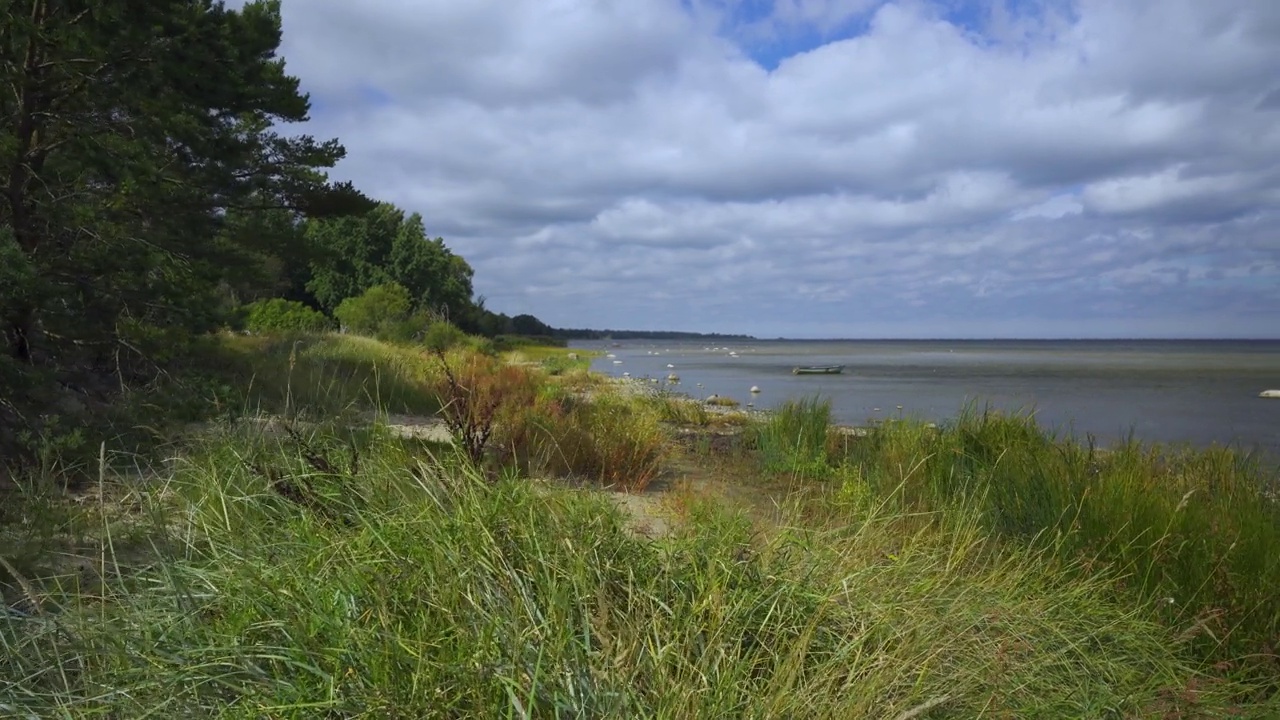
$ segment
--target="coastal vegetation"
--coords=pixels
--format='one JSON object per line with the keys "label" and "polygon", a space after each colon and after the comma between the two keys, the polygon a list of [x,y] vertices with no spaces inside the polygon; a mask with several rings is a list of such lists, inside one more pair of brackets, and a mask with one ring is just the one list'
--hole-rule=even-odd
{"label": "coastal vegetation", "polygon": [[324,176],[344,154],[340,143],[280,133],[306,117],[309,103],[279,58],[279,3],[252,1],[239,10],[178,0],[85,6],[27,0],[1,8],[0,119],[0,503],[0,715],[7,717],[893,717],[1269,718],[1279,716],[1280,523],[1270,471],[1230,450],[1183,451],[1131,443],[1104,449],[1050,436],[1027,418],[970,409],[938,428],[901,419],[859,429],[836,427],[822,398],[797,399],[765,415],[590,374],[590,355],[563,344],[591,331],[557,331],[531,315],[494,313],[473,290],[471,265],[426,229],[426,220]]}
{"label": "coastal vegetation", "polygon": [[[0,544],[8,616],[0,622],[0,708],[17,716],[136,715],[148,710],[223,716],[786,716],[804,712],[819,717],[1271,717],[1277,712],[1274,586],[1280,525],[1260,468],[1226,451],[1173,454],[1134,444],[1103,450],[1054,440],[1025,418],[972,411],[937,429],[898,419],[854,433],[832,425],[825,402],[803,398],[764,416],[720,409],[591,374],[562,347],[498,354],[469,338],[447,348],[343,334],[216,335],[219,361],[205,371],[230,391],[217,399],[218,413],[175,429],[154,454],[121,453],[105,445],[68,493],[66,467],[27,471],[5,499]],[[467,427],[487,430],[482,448],[468,445]]]}

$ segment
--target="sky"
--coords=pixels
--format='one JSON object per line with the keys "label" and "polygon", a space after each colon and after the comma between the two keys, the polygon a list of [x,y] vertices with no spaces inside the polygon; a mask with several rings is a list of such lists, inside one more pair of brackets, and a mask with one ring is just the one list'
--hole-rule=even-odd
{"label": "sky", "polygon": [[1280,3],[1271,0],[343,0],[283,0],[283,58],[313,100],[312,120],[293,131],[341,139],[349,154],[331,175],[412,212],[475,268],[475,287],[493,311],[533,314],[551,326],[745,333],[761,337],[1259,337],[1280,338]]}

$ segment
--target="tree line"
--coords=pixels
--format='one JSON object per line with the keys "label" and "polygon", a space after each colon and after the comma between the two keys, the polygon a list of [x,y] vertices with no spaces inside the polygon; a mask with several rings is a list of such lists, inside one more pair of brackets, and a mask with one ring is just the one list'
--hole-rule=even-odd
{"label": "tree line", "polygon": [[0,4],[0,450],[39,430],[59,392],[103,398],[158,376],[189,340],[234,323],[243,306],[272,298],[300,304],[330,318],[344,301],[376,287],[399,287],[415,312],[426,312],[476,333],[495,334],[529,326],[529,315],[512,318],[491,312],[473,294],[471,266],[438,238],[429,238],[422,217],[371,199],[349,183],[333,182],[326,173],[346,154],[340,141],[287,132],[289,125],[307,121],[311,105],[280,57],[281,23],[279,0],[257,0],[235,11],[214,0],[8,0]]}

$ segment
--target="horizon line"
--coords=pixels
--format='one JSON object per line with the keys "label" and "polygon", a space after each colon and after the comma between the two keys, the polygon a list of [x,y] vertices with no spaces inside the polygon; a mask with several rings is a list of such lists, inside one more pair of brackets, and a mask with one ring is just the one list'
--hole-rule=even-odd
{"label": "horizon line", "polygon": [[[704,337],[711,340],[714,336],[729,337],[760,341],[867,342],[880,342],[889,341],[912,342],[956,341],[963,342],[1014,341],[1048,342],[1075,341],[1130,341],[1173,342],[1280,342],[1280,336],[1266,337],[1228,336],[1206,337],[1184,336],[1103,336],[1019,337],[1015,336],[965,337],[947,337],[943,336],[923,337],[847,337],[829,336],[817,337],[757,336],[744,333],[659,330],[603,330],[598,332],[605,334],[612,332],[625,333],[638,336],[666,334],[681,334]],[[682,338],[652,338],[672,340],[692,340],[703,339],[698,337]],[[621,340],[647,339],[642,337],[619,339]],[[586,338],[574,338],[584,340],[593,340]]]}

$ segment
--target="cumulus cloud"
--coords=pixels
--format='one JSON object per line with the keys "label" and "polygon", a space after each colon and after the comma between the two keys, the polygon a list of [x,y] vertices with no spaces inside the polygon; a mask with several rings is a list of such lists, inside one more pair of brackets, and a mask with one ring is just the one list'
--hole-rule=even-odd
{"label": "cumulus cloud", "polygon": [[799,336],[1280,334],[1280,4],[1247,0],[1031,0],[985,3],[950,0],[665,0],[286,0],[284,57],[315,100],[309,134],[340,137],[350,153],[336,173],[379,197],[423,213],[429,228],[477,266],[476,286],[496,309],[533,313],[553,325],[691,329]]}

